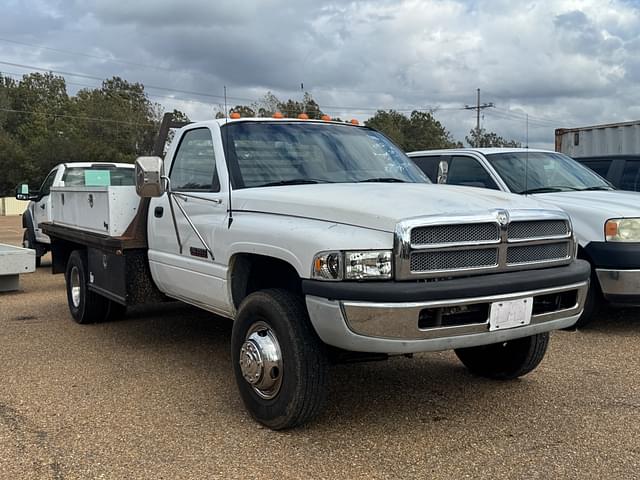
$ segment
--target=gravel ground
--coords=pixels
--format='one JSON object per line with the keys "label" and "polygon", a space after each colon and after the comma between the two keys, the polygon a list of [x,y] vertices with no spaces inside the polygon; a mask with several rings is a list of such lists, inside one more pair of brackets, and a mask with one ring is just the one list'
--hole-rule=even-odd
{"label": "gravel ground", "polygon": [[[20,292],[0,294],[0,479],[187,478],[528,478],[640,478],[640,323],[637,310],[605,310],[592,327],[578,332],[554,332],[546,359],[536,371],[517,381],[502,383],[476,378],[467,373],[451,352],[419,355],[381,362],[333,367],[329,406],[321,417],[305,428],[275,433],[256,424],[243,409],[232,377],[229,350],[231,322],[177,303],[137,308],[123,321],[85,326],[74,324],[68,312],[62,275],[50,275],[46,256],[38,272],[21,276]],[[0,217],[0,242],[19,244],[22,236],[19,217]]]}

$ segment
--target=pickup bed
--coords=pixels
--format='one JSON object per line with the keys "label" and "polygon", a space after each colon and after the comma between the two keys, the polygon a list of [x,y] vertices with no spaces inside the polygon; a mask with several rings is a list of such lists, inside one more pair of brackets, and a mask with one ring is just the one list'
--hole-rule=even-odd
{"label": "pickup bed", "polygon": [[[476,189],[430,185],[423,173],[386,137],[372,129],[334,122],[290,119],[223,119],[190,124],[178,131],[164,159],[143,156],[136,161],[136,192],[140,196],[134,219],[120,236],[95,231],[80,220],[75,226],[54,220],[42,228],[51,238],[54,272],[65,272],[70,313],[78,323],[91,323],[122,314],[127,305],[169,298],[185,302],[234,320],[231,343],[232,367],[243,403],[254,419],[275,430],[301,425],[320,412],[325,401],[330,363],[385,358],[390,355],[453,349],[470,372],[491,378],[512,379],[532,371],[544,357],[550,331],[571,326],[581,314],[589,281],[589,264],[575,258],[575,241],[570,218],[562,211],[519,196]],[[119,194],[133,199],[131,188]]]}
{"label": "pickup bed", "polygon": [[[73,188],[92,188],[110,186],[134,186],[134,168],[133,164],[84,162],[76,162],[74,163],[62,163],[54,167],[45,178],[38,190],[31,190],[28,185],[20,185],[17,190],[16,199],[30,201],[22,217],[22,222],[24,230],[23,247],[36,251],[36,266],[40,265],[41,257],[50,250],[50,238],[41,230],[40,225],[45,222],[52,222],[55,205],[53,205],[51,192],[60,187],[66,187],[68,192]],[[71,210],[65,209],[65,213],[69,214]],[[56,208],[62,208],[61,204]]]}

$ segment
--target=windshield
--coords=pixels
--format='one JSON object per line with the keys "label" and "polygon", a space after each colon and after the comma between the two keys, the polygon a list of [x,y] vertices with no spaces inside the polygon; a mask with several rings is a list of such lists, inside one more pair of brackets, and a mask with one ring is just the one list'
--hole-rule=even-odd
{"label": "windshield", "polygon": [[65,170],[62,180],[65,186],[130,186],[135,185],[135,168],[116,167],[108,164],[106,165],[95,165],[91,167],[70,167]]}
{"label": "windshield", "polygon": [[237,122],[224,126],[225,137],[223,142],[229,162],[235,188],[242,188],[293,184],[365,182],[430,182],[427,178],[398,147],[381,134],[373,130],[345,125],[310,123]]}
{"label": "windshield", "polygon": [[562,154],[550,152],[523,152],[488,154],[486,157],[508,187],[513,193],[539,193],[578,190],[607,190],[611,189],[610,185],[598,175],[572,159]]}

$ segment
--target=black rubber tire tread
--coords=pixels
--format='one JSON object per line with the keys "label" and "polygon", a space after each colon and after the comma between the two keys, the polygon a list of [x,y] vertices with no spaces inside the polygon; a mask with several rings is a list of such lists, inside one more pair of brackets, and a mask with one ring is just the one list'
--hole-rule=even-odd
{"label": "black rubber tire tread", "polygon": [[571,328],[575,329],[578,328],[583,328],[593,321],[596,315],[598,314],[600,307],[604,300],[600,290],[599,283],[593,267],[592,270],[589,287],[585,301],[583,312],[575,324]]}
{"label": "black rubber tire tread", "polygon": [[32,249],[36,251],[35,265],[38,269],[41,265],[41,258],[43,257],[38,255],[38,250],[36,246],[35,237],[31,229],[25,229],[23,236],[23,245],[25,248]]}
{"label": "black rubber tire tread", "polygon": [[[318,415],[323,408],[327,398],[328,360],[326,348],[313,329],[304,303],[298,295],[283,289],[269,289],[251,293],[240,305],[233,327],[231,344],[233,369],[240,394],[246,408],[255,420],[274,430],[282,430],[302,425]],[[247,332],[256,320],[261,318],[266,321],[272,328],[279,342],[283,360],[283,378],[279,393],[271,400],[262,399],[243,378],[239,364],[239,353]]]}
{"label": "black rubber tire tread", "polygon": [[[89,324],[104,321],[109,313],[109,300],[101,295],[91,291],[87,287],[87,277],[86,268],[87,264],[86,253],[84,250],[75,250],[71,254],[67,263],[65,274],[67,296],[69,308],[72,317],[78,324]],[[71,288],[70,275],[71,271],[74,266],[78,267],[80,283],[80,301],[77,309],[73,304],[71,294]]]}
{"label": "black rubber tire tread", "polygon": [[546,352],[549,340],[549,333],[545,332],[531,336],[488,345],[459,349],[454,350],[457,356],[470,372],[476,375],[488,378],[502,380],[511,380],[522,376],[534,370],[542,361]]}

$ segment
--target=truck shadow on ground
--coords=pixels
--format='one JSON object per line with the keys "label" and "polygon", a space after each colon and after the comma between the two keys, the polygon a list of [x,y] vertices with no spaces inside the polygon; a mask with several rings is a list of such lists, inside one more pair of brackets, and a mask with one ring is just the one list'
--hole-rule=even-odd
{"label": "truck shadow on ground", "polygon": [[[523,378],[507,382],[494,381],[473,376],[465,369],[452,352],[418,354],[414,358],[394,357],[386,361],[336,365],[330,369],[329,396],[326,412],[304,429],[328,429],[356,427],[364,422],[379,424],[381,428],[394,429],[402,425],[434,424],[440,422],[470,420],[479,414],[498,420],[515,412],[494,409],[496,404],[502,404],[505,396],[517,403],[554,401],[554,391],[549,389],[549,380],[544,371],[546,359],[541,368]],[[230,356],[231,321],[180,303],[168,303],[133,308],[124,321],[99,325],[117,334],[119,348],[155,352],[160,356],[171,356],[168,361],[187,366],[192,376],[197,377],[211,395],[222,397],[215,400],[220,410],[216,412],[243,422],[249,417],[243,410],[235,388]],[[602,335],[619,335],[637,330],[640,326],[633,310],[615,310],[595,321],[587,332]],[[187,404],[190,396],[189,387],[179,395]]]}

